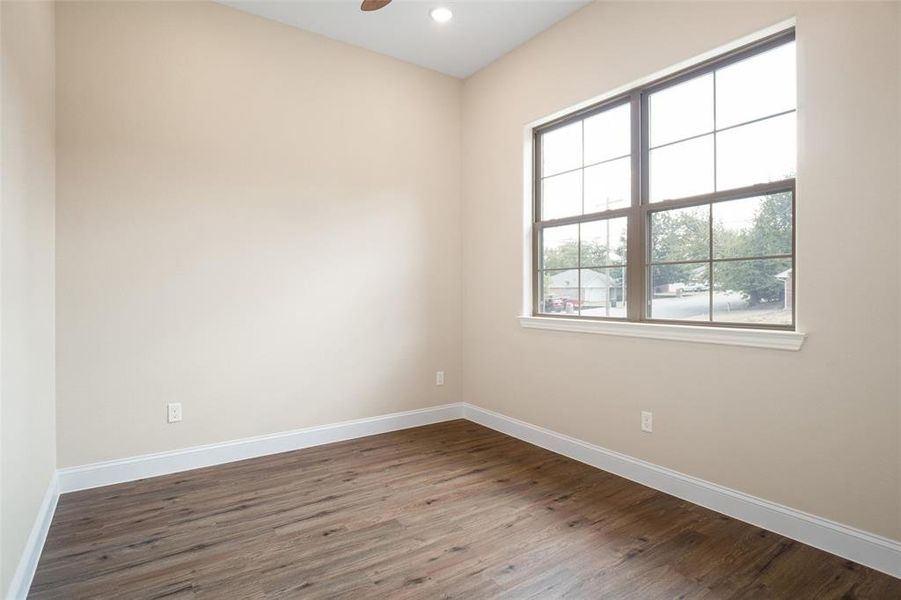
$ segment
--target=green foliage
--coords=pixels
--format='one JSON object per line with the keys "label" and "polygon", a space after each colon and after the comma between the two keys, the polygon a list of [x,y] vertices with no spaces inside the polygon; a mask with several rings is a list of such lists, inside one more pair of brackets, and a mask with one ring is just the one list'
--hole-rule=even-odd
{"label": "green foliage", "polygon": [[692,260],[707,260],[709,253],[709,206],[703,206],[672,210],[653,213],[651,221],[652,257],[653,262],[662,262]]}
{"label": "green foliage", "polygon": [[[749,228],[743,230],[729,229],[716,220],[713,224],[714,248],[715,258],[749,258],[791,254],[792,231],[791,196],[788,192],[764,196]],[[658,212],[652,216],[652,257],[654,261],[705,261],[709,255],[710,207],[706,206]],[[791,260],[748,260],[716,263],[713,281],[717,289],[739,292],[752,306],[765,302],[781,301],[784,296],[784,283],[774,276],[790,268]],[[693,283],[706,282],[710,279],[706,267],[698,264],[655,265],[652,276],[654,286],[676,283]]]}
{"label": "green foliage", "polygon": [[[610,253],[606,245],[595,242],[586,242],[582,244],[581,266],[586,267],[593,267],[623,264],[624,258],[625,239],[621,239]],[[579,244],[577,240],[572,240],[553,248],[546,248],[544,254],[544,269],[568,269],[579,268]]]}
{"label": "green foliage", "polygon": [[[763,199],[750,228],[735,235],[725,253],[719,255],[735,257],[749,257],[770,256],[791,253],[792,227],[791,195],[787,193],[769,195]],[[775,302],[784,300],[784,282],[775,276],[790,268],[792,262],[788,259],[771,260],[737,261],[718,263],[715,268],[714,279],[716,288],[740,292],[752,306],[765,302]]]}
{"label": "green foliage", "polygon": [[[708,283],[711,277],[706,264],[710,251],[710,206],[703,206],[653,213],[651,227],[651,255],[653,261],[699,261],[695,263],[653,266],[653,286],[675,283]],[[763,197],[750,227],[740,230],[727,228],[720,222],[713,222],[714,258],[751,258],[790,254],[792,250],[792,195],[787,192]],[[784,282],[775,276],[791,267],[790,259],[771,259],[716,262],[712,280],[717,289],[738,292],[753,306],[761,303],[782,301],[784,297]],[[625,238],[619,240],[610,254],[605,245],[593,242],[583,243],[581,264],[586,267],[619,264],[625,254]],[[571,240],[556,247],[544,250],[544,269],[574,269],[579,267],[579,242]],[[618,282],[622,280],[622,269],[612,269],[607,273]]]}
{"label": "green foliage", "polygon": [[[653,261],[663,261],[706,260],[709,255],[709,206],[696,207],[653,213],[651,220],[651,255]],[[705,266],[701,274],[697,264],[674,264],[653,266],[652,280],[654,287],[674,283],[704,282],[709,279]]]}
{"label": "green foliage", "polygon": [[578,258],[578,242],[574,240],[553,248],[546,248],[544,252],[544,269],[564,269],[577,268],[579,263]]}

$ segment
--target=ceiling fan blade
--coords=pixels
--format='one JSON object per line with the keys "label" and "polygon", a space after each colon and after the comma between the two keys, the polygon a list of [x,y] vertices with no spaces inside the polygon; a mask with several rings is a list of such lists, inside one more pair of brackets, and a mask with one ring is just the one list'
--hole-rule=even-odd
{"label": "ceiling fan blade", "polygon": [[378,10],[388,5],[392,0],[363,0],[360,8],[362,11],[367,12]]}

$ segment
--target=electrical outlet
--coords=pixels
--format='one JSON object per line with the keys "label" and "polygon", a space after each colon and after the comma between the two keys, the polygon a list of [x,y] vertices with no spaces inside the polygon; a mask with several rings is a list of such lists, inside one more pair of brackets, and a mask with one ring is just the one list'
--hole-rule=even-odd
{"label": "electrical outlet", "polygon": [[651,433],[653,430],[653,416],[652,412],[646,411],[641,411],[641,430],[645,432]]}
{"label": "electrical outlet", "polygon": [[167,404],[167,422],[169,423],[180,422],[182,419],[182,407],[181,403],[177,403],[173,402]]}
{"label": "electrical outlet", "polygon": [[437,386],[443,386],[444,384],[444,371],[437,371],[436,373],[436,377],[435,382]]}

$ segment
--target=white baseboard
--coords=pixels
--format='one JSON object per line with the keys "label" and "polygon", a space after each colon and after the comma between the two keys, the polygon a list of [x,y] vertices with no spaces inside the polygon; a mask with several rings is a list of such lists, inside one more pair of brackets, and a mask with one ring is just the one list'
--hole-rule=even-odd
{"label": "white baseboard", "polygon": [[600,469],[607,471],[655,489],[864,565],[901,579],[901,543],[734,490],[662,467],[476,406],[464,403],[463,414],[464,418],[492,429]]}
{"label": "white baseboard", "polygon": [[462,418],[462,404],[456,403],[307,428],[226,442],[79,466],[59,470],[59,490],[63,493],[109,485],[268,455],[450,420]]}
{"label": "white baseboard", "polygon": [[867,566],[901,579],[901,543],[793,509],[662,467],[488,410],[464,403],[457,403],[203,446],[87,465],[59,470],[45,497],[11,587],[9,598],[15,600],[25,597],[39,559],[59,494],[199,468],[456,419],[463,418],[587,464]]}
{"label": "white baseboard", "polygon": [[10,584],[7,594],[7,600],[24,600],[28,593],[41,555],[60,494],[57,474],[54,473],[46,491],[28,537],[19,562]]}

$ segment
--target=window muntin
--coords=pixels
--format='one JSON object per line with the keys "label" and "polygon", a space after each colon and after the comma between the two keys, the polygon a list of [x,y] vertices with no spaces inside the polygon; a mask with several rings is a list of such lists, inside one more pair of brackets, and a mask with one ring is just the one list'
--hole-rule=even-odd
{"label": "window muntin", "polygon": [[716,72],[717,129],[722,129],[749,122],[768,116],[796,109],[796,52],[794,43],[785,43],[768,50],[754,54],[750,57],[720,68]]}
{"label": "window muntin", "polygon": [[795,43],[791,30],[535,130],[535,244],[536,254],[533,314],[572,317],[786,329],[794,329],[794,224],[796,133]]}
{"label": "window muntin", "polygon": [[695,138],[652,149],[649,154],[650,188],[650,202],[657,202],[668,199],[701,195],[713,192],[715,187],[715,150],[713,134]]}
{"label": "window muntin", "polygon": [[649,318],[659,320],[682,320],[784,326],[792,324],[791,297],[786,304],[786,280],[791,277],[792,259],[792,190],[766,195],[731,199],[680,208],[651,211],[649,223],[651,276]]}
{"label": "window muntin", "polygon": [[631,206],[631,156],[621,158],[590,166],[584,169],[583,174],[584,195],[583,200],[583,209],[585,214],[591,214]]}
{"label": "window muntin", "polygon": [[716,133],[716,181],[718,190],[727,190],[754,184],[789,179],[795,177],[796,143],[796,113],[791,112]]}
{"label": "window muntin", "polygon": [[668,87],[650,95],[648,105],[650,138],[649,143],[651,149],[711,133],[714,129],[714,82],[712,73],[708,73]]}
{"label": "window muntin", "polygon": [[618,106],[598,113],[585,119],[583,125],[584,143],[583,147],[584,165],[592,165],[628,156],[631,152],[630,109],[629,104],[622,104]]}
{"label": "window muntin", "polygon": [[541,284],[537,313],[612,318],[626,318],[626,264],[628,220],[626,216],[603,219],[594,219],[567,225],[543,227],[540,236],[540,247],[541,257],[538,274]]}

